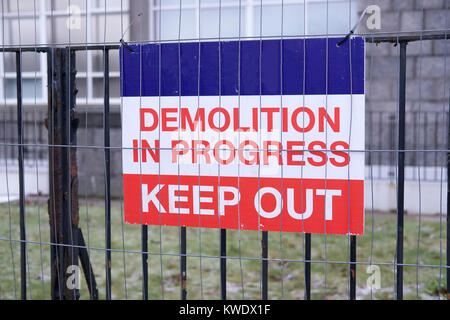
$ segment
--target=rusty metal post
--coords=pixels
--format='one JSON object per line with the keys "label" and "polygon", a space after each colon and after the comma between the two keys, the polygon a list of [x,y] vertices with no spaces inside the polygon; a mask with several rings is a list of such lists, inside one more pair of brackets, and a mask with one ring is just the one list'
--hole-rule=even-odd
{"label": "rusty metal post", "polygon": [[79,299],[79,291],[72,281],[79,281],[75,278],[79,275],[78,262],[79,250],[77,246],[78,242],[78,184],[76,150],[76,133],[78,122],[75,111],[75,96],[76,92],[75,83],[75,53],[66,48],[52,48],[48,53],[49,92],[48,115],[47,124],[49,136],[49,188],[49,209],[51,244],[51,289],[52,299],[65,300]]}

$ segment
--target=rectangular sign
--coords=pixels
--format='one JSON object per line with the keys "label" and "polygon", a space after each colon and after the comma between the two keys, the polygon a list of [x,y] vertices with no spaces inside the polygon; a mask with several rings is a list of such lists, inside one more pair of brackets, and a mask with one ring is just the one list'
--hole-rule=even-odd
{"label": "rectangular sign", "polygon": [[356,37],[337,48],[338,38],[329,38],[180,43],[133,45],[121,49],[122,146],[125,222],[141,224],[274,231],[362,235],[364,227],[364,103],[364,38]]}

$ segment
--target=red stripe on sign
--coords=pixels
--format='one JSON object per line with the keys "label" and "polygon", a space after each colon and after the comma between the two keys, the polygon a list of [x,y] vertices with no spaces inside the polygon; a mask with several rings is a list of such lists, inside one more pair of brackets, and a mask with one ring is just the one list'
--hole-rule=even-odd
{"label": "red stripe on sign", "polygon": [[124,205],[125,219],[126,223],[141,224],[195,227],[292,232],[363,235],[364,223],[364,180],[358,180],[317,179],[277,178],[266,178],[193,176],[124,174]]}

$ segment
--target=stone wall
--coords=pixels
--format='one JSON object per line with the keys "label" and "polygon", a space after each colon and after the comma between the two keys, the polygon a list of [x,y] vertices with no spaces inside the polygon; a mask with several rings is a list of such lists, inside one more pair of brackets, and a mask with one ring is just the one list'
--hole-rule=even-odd
{"label": "stone wall", "polygon": [[[425,40],[408,43],[407,47],[406,102],[407,122],[407,134],[406,143],[407,149],[446,149],[447,127],[447,121],[444,112],[449,109],[450,62],[448,55],[450,47],[448,40]],[[413,32],[420,35],[420,31],[445,30],[450,28],[450,0],[360,0],[358,10],[359,15],[368,6],[374,4],[379,6],[381,10],[381,30],[368,30],[364,20],[357,32],[373,34],[380,32],[402,35],[406,32]],[[398,94],[398,86],[399,46],[386,43],[367,44],[366,69],[366,112],[390,112],[396,117]],[[435,164],[436,153],[431,152],[419,154],[408,153],[406,157],[407,165],[430,165]],[[372,132],[366,129],[366,141],[371,141],[372,145],[367,147],[383,146],[386,150],[388,144],[386,135],[389,131],[387,125],[382,125],[383,133]],[[445,154],[441,152],[438,156],[440,166],[445,160]],[[379,127],[376,119],[372,119],[374,127]],[[383,163],[387,161],[389,156],[386,152]]]}

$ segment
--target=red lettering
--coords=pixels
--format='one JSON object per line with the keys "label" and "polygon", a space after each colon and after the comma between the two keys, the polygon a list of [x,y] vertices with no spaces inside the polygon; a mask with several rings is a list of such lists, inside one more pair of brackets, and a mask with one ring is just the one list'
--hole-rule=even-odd
{"label": "red lettering", "polygon": [[234,107],[233,112],[234,131],[242,132],[246,132],[250,131],[250,129],[249,127],[245,127],[241,128],[240,125],[240,119],[239,108],[235,108]]}
{"label": "red lettering", "polygon": [[[222,132],[228,129],[228,128],[230,124],[230,116],[226,109],[217,107],[217,108],[212,109],[208,117],[208,123],[211,129]],[[220,123],[221,127],[217,127],[214,123],[214,117],[216,113],[221,113],[225,118],[224,124]]]}
{"label": "red lettering", "polygon": [[258,110],[257,108],[253,108],[252,111],[252,123],[253,131],[256,132],[258,131]]}
{"label": "red lettering", "polygon": [[292,148],[296,146],[304,146],[304,141],[287,141],[287,165],[305,165],[305,161],[301,160],[295,160],[294,161],[293,156],[297,155],[298,156],[304,155],[302,150],[293,150]]}
{"label": "red lettering", "polygon": [[[314,114],[311,109],[302,107],[296,109],[295,110],[292,115],[291,121],[294,129],[299,132],[307,132],[311,130],[314,126],[315,122],[315,119]],[[308,115],[309,119],[308,126],[303,128],[299,126],[299,125],[297,121],[298,120],[298,116],[300,112],[306,113]],[[304,124],[304,114],[302,118],[303,126]]]}
{"label": "red lettering", "polygon": [[[325,152],[319,151],[308,151],[312,154],[321,158],[323,160],[319,161],[315,161],[314,158],[308,157],[307,161],[312,165],[315,166],[322,166],[326,164],[327,160],[327,156]],[[320,141],[314,141],[309,144],[308,149],[313,150],[315,146],[319,146],[323,149],[327,148],[326,147],[326,145],[324,142]]]}
{"label": "red lettering", "polygon": [[196,112],[194,120],[193,121],[191,117],[188,108],[181,108],[181,113],[180,117],[181,123],[181,129],[185,131],[187,127],[186,124],[187,122],[191,131],[196,131],[199,120],[201,123],[201,128],[200,130],[204,132],[205,130],[205,109],[203,108],[199,108]]}
{"label": "red lettering", "polygon": [[[336,161],[334,158],[330,158],[330,162],[335,166],[339,167],[343,167],[349,164],[350,158],[349,154],[347,152],[341,151],[331,151],[334,155],[342,157],[344,160],[341,162]],[[343,148],[348,150],[349,146],[346,142],[342,141],[336,141],[331,144],[330,149],[333,150],[337,150],[338,145],[343,147]]]}
{"label": "red lettering", "polygon": [[278,112],[279,112],[279,108],[261,108],[261,113],[263,112],[267,113],[267,131],[270,132],[273,130],[273,113]]}
{"label": "red lettering", "polygon": [[[192,163],[197,163],[198,155],[202,155],[205,157],[205,161],[208,165],[209,164],[211,163],[211,159],[209,154],[208,153],[210,150],[210,145],[208,141],[204,140],[192,140]],[[203,148],[198,147],[201,145],[205,147]]]}
{"label": "red lettering", "polygon": [[[158,120],[158,115],[156,111],[150,108],[143,108],[141,109],[140,110],[140,119],[141,131],[152,131],[157,128],[159,119]],[[147,115],[151,115],[153,119],[152,125],[150,126],[146,126],[146,117]]]}
{"label": "red lettering", "polygon": [[133,162],[138,162],[139,160],[139,153],[138,140],[136,139],[134,139],[132,140],[133,144]]}
{"label": "red lettering", "polygon": [[[187,142],[183,140],[172,140],[172,163],[177,163],[178,156],[181,155],[185,155],[188,151],[189,146]],[[179,147],[175,148],[180,144],[183,145],[183,149],[177,148]]]}
{"label": "red lettering", "polygon": [[319,132],[324,132],[324,121],[326,118],[326,121],[334,132],[339,132],[340,130],[340,108],[334,108],[334,122],[331,118],[324,107],[320,107],[318,112],[319,122]]}
{"label": "red lettering", "polygon": [[147,151],[148,151],[154,162],[157,163],[159,162],[159,155],[160,151],[159,146],[159,140],[155,140],[155,147],[156,148],[152,149],[147,141],[148,140],[143,139],[141,140],[142,148],[142,162],[147,162]]}
{"label": "red lettering", "polygon": [[[234,148],[234,146],[230,141],[226,140],[221,140],[215,144],[213,152],[215,157],[216,161],[224,165],[229,164],[234,160],[236,152]],[[226,151],[223,149],[219,150],[221,145],[227,145],[230,151],[230,154],[228,158],[224,160],[219,157],[219,152],[221,151],[225,153]]]}
{"label": "red lettering", "polygon": [[282,131],[284,132],[288,132],[288,108],[282,108]]}
{"label": "red lettering", "polygon": [[167,125],[167,121],[168,122],[178,121],[176,117],[170,117],[166,114],[171,113],[175,113],[178,111],[177,108],[163,108],[162,110],[161,108],[162,117],[161,115],[162,127],[162,131],[177,131],[178,129],[178,127],[170,127]]}
{"label": "red lettering", "polygon": [[[263,144],[263,160],[265,165],[269,165],[268,157],[270,156],[274,156],[276,157],[278,161],[278,165],[282,165],[282,158],[281,154],[282,146],[281,142],[277,141],[264,141]],[[276,146],[278,150],[270,150],[269,147],[272,146]]]}
{"label": "red lettering", "polygon": [[[240,144],[238,152],[240,161],[246,165],[250,165],[259,164],[259,157],[258,146],[254,141],[250,140],[245,140]],[[251,146],[253,150],[248,150],[249,154],[252,158],[247,160],[244,156],[244,150],[246,146]]]}

